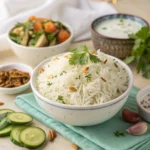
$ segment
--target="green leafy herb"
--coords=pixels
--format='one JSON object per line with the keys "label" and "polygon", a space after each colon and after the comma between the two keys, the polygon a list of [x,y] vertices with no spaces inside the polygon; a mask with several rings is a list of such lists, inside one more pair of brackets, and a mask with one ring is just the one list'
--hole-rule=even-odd
{"label": "green leafy herb", "polygon": [[34,21],[28,21],[30,22],[26,22],[25,25],[25,30],[28,31],[32,29],[33,29],[33,24],[36,22]]}
{"label": "green leafy herb", "polygon": [[87,81],[91,81],[91,76],[92,78],[91,74],[87,74],[85,77]]}
{"label": "green leafy herb", "polygon": [[124,21],[124,19],[122,18],[120,18],[120,22],[123,23]]}
{"label": "green leafy herb", "polygon": [[63,101],[63,96],[59,95],[57,99],[58,102],[65,104],[64,99]]}
{"label": "green leafy herb", "polygon": [[147,27],[142,27],[144,28],[140,28],[142,29],[140,30],[135,34],[131,34],[128,36],[132,39],[134,39],[134,47],[133,47],[131,56],[127,57],[124,61],[128,64],[134,61],[136,62],[136,68],[138,73],[142,72],[142,75],[146,78],[150,79],[150,29]]}
{"label": "green leafy herb", "polygon": [[62,71],[62,73],[60,73],[60,77],[61,76],[65,73],[68,73],[66,71]]}
{"label": "green leafy herb", "polygon": [[15,28],[23,26],[24,27],[25,26],[24,23],[22,23],[18,22],[15,26]]}
{"label": "green leafy herb", "polygon": [[51,41],[55,38],[55,34],[51,34],[49,33],[47,34],[47,38],[50,42]]}
{"label": "green leafy herb", "polygon": [[108,28],[104,27],[101,29],[105,30]]}
{"label": "green leafy herb", "polygon": [[117,131],[113,133],[115,134],[114,135],[117,137],[123,136],[124,138],[125,134],[123,132]]}
{"label": "green leafy herb", "polygon": [[50,86],[53,84],[50,82],[48,82],[47,85]]}
{"label": "green leafy herb", "polygon": [[34,46],[37,42],[39,38],[43,33],[44,35],[44,31],[40,31],[38,32],[34,32],[32,36],[32,38],[29,42],[29,46],[30,45]]}
{"label": "green leafy herb", "polygon": [[22,37],[17,35],[13,33],[10,33],[9,35],[10,39],[19,44],[21,43]]}
{"label": "green leafy herb", "polygon": [[90,59],[91,62],[96,63],[100,62],[100,59],[95,55],[89,53],[88,48],[88,47],[84,45],[85,46],[83,46],[76,48],[70,50],[70,52],[72,52],[71,56],[69,60],[69,64],[72,65],[77,65],[75,64],[83,65],[87,64],[89,59]]}

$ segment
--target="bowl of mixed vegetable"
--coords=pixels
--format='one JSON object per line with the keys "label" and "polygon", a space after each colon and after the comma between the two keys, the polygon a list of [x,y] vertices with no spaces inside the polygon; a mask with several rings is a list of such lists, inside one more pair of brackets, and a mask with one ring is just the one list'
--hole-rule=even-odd
{"label": "bowl of mixed vegetable", "polygon": [[38,18],[34,16],[30,16],[25,22],[20,22],[18,23],[9,31],[8,36],[8,41],[10,42],[12,49],[18,57],[29,64],[34,66],[38,64],[40,62],[48,57],[67,51],[71,42],[73,35],[73,34],[72,30],[70,26],[66,24],[46,18]]}

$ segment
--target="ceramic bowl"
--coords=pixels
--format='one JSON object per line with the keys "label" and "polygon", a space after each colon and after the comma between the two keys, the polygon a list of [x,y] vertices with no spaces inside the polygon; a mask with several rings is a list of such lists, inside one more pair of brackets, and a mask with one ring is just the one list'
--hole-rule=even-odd
{"label": "ceramic bowl", "polygon": [[140,116],[145,120],[149,122],[150,122],[150,108],[148,111],[148,109],[143,107],[141,104],[141,102],[147,94],[150,94],[150,86],[146,86],[148,87],[143,88],[137,93],[136,98],[138,110]]}
{"label": "ceramic bowl", "polygon": [[143,19],[139,17],[131,15],[125,14],[113,14],[109,15],[103,16],[99,18],[98,18],[92,22],[91,27],[92,39],[94,46],[96,49],[100,49],[103,52],[119,58],[122,59],[130,55],[133,47],[134,41],[131,39],[127,39],[115,38],[103,35],[97,32],[96,32],[95,28],[96,26],[104,21],[116,18],[120,18],[129,19],[139,23],[143,26],[149,26],[147,22]]}
{"label": "ceramic bowl", "polygon": [[[39,70],[43,65],[51,60],[51,58],[49,58],[41,63],[34,69],[31,79],[31,87],[33,91],[35,97],[40,106],[52,117],[57,120],[65,124],[68,124],[78,126],[89,126],[98,124],[106,121],[113,117],[122,107],[126,101],[132,87],[133,81],[133,77],[132,73],[130,69],[125,63],[118,59],[112,56],[108,56],[112,58],[112,59],[116,59],[127,71],[129,76],[129,81],[127,90],[120,96],[117,98],[111,101],[107,102],[103,104],[99,104],[90,106],[79,106],[67,105],[63,104],[50,100],[49,100],[43,96],[39,93],[36,87],[36,78],[39,72]],[[56,57],[59,56],[58,54]]]}
{"label": "ceramic bowl", "polygon": [[71,35],[66,41],[60,44],[52,46],[44,47],[35,48],[31,47],[23,46],[16,43],[9,38],[9,31],[7,37],[7,38],[12,48],[12,49],[17,56],[26,63],[34,67],[35,66],[45,59],[51,56],[68,51],[70,45],[73,37],[73,33],[72,28],[68,25],[64,23],[63,23],[68,29],[70,31]]}
{"label": "ceramic bowl", "polygon": [[[29,66],[25,64],[19,63],[10,63],[12,64],[2,65],[0,67],[0,71],[5,71],[13,69],[22,70],[20,71],[28,72],[30,74],[30,78],[33,70],[30,66]],[[4,88],[0,87],[0,93],[7,94],[17,94],[22,92],[26,90],[30,87],[30,81],[27,82],[27,83],[23,85],[18,87],[8,88]]]}

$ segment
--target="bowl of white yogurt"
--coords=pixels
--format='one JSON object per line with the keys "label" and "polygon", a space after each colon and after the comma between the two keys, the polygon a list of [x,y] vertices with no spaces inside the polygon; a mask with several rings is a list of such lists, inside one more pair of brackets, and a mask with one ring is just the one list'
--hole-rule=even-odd
{"label": "bowl of white yogurt", "polygon": [[134,42],[133,40],[128,37],[130,36],[128,35],[137,33],[141,28],[145,26],[149,26],[149,24],[145,20],[140,17],[126,14],[122,14],[118,13],[120,14],[116,14],[106,15],[101,17],[94,20],[92,24],[91,25],[92,38],[94,46],[97,49],[101,49],[101,51],[119,58],[122,59],[130,55]]}

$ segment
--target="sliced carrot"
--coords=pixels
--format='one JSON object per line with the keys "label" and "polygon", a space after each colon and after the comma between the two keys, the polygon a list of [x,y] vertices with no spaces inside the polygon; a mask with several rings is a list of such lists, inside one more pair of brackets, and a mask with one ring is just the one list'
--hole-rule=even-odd
{"label": "sliced carrot", "polygon": [[63,29],[59,32],[57,39],[58,37],[58,41],[61,43],[67,40],[70,36],[69,32]]}
{"label": "sliced carrot", "polygon": [[44,28],[46,32],[50,33],[54,33],[57,29],[57,28],[53,22],[48,22],[44,24]]}
{"label": "sliced carrot", "polygon": [[34,31],[38,32],[41,31],[42,31],[42,25],[40,21],[36,21],[33,25]]}
{"label": "sliced carrot", "polygon": [[34,16],[30,16],[28,19],[28,21],[32,21],[38,19]]}

